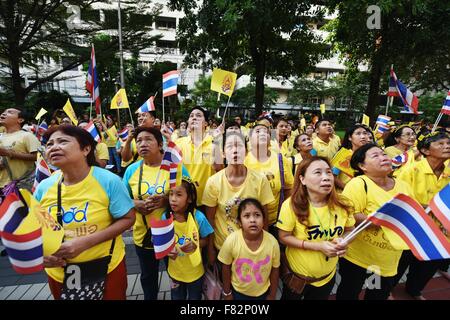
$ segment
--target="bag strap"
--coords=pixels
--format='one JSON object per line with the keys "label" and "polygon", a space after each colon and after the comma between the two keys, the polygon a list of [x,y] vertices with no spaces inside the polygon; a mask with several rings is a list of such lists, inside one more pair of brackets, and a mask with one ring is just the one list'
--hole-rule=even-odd
{"label": "bag strap", "polygon": [[15,180],[13,178],[12,172],[10,167],[6,156],[4,156],[3,159],[3,164],[4,164],[9,177],[11,181]]}
{"label": "bag strap", "polygon": [[285,194],[284,196],[285,179],[284,174],[283,157],[281,153],[278,153],[278,158],[280,174],[281,186],[280,194],[280,198],[278,208],[278,213],[284,200]]}
{"label": "bag strap", "polygon": [[[138,199],[140,200],[144,200],[142,199],[141,188],[143,172],[144,161],[143,159],[139,167],[139,171],[138,188]],[[148,225],[146,219],[145,220],[145,215],[141,214],[143,219],[143,222],[146,228],[147,229],[148,229]]]}
{"label": "bag strap", "polygon": [[[61,176],[61,178],[58,183],[57,192],[57,220],[61,227],[63,227],[62,207],[61,187],[63,180],[63,176]],[[113,253],[116,239],[115,236],[112,240],[111,246],[109,252],[109,256],[111,257]],[[63,238],[63,243],[64,241],[64,236]]]}

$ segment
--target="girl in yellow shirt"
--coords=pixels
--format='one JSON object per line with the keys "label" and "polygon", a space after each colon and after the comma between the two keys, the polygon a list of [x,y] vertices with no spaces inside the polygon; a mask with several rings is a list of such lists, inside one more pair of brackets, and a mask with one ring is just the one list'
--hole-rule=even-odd
{"label": "girl in yellow shirt", "polygon": [[[358,297],[367,278],[371,279],[365,293],[364,300],[386,300],[393,286],[393,278],[397,273],[397,268],[402,252],[393,248],[384,233],[392,231],[372,225],[358,234],[349,245],[346,255],[339,261],[339,271],[341,279],[336,298],[340,300],[358,300]],[[410,187],[402,181],[393,179],[390,175],[392,171],[391,159],[377,146],[373,144],[367,144],[354,151],[351,160],[351,166],[356,172],[355,176],[345,187],[342,194],[352,201],[354,206],[356,223],[358,224],[364,221],[368,215],[374,212],[398,193],[403,193],[407,195],[413,195]]]}
{"label": "girl in yellow shirt", "polygon": [[333,289],[338,257],[345,254],[347,245],[342,240],[346,232],[351,231],[355,222],[353,216],[353,212],[349,202],[336,192],[334,186],[334,179],[329,162],[323,157],[313,157],[303,161],[297,169],[294,190],[290,199],[286,200],[283,204],[277,224],[280,242],[286,246],[286,260],[284,265],[282,277],[284,282],[282,299],[291,300],[326,300]]}
{"label": "girl in yellow shirt", "polygon": [[222,269],[223,285],[223,295],[225,300],[275,300],[279,280],[280,250],[277,240],[269,233],[263,230],[265,210],[257,199],[247,198],[241,202],[238,208],[238,220],[242,227],[241,229],[230,234],[225,241],[219,253],[218,259],[223,263]]}
{"label": "girl in yellow shirt", "polygon": [[[392,163],[394,171],[394,176],[396,176],[400,169],[408,166],[416,160],[420,160],[420,154],[418,150],[414,148],[416,141],[416,133],[411,127],[403,125],[397,128],[387,136],[384,142],[385,148],[384,152],[392,159]],[[400,156],[403,155],[402,159],[396,157]]]}

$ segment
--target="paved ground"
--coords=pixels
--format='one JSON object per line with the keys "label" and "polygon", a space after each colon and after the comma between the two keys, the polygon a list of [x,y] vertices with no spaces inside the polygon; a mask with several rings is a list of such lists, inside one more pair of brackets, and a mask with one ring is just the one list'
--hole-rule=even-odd
{"label": "paved ground", "polygon": [[[0,300],[53,300],[47,284],[47,276],[44,272],[28,275],[21,275],[16,273],[11,267],[8,257],[0,257]],[[143,300],[143,291],[139,279],[140,267],[130,235],[124,237],[126,245],[126,263],[128,275],[128,280],[127,299],[132,300]],[[428,284],[423,293],[426,299],[443,300],[450,300],[450,282],[437,274]],[[170,286],[169,279],[164,265],[161,261],[160,266],[159,289],[158,300],[170,300]],[[407,278],[403,277],[399,286],[394,290],[393,297],[398,300],[412,300],[404,291],[402,282]],[[336,284],[332,292],[330,299],[334,299],[334,295],[340,280],[338,273],[336,279]],[[281,295],[281,283],[276,297],[279,299]],[[4,248],[0,244],[0,249]]]}

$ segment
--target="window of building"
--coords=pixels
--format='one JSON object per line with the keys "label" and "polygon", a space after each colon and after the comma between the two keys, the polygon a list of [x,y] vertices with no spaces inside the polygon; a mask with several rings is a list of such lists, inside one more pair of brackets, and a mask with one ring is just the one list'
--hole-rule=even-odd
{"label": "window of building", "polygon": [[156,28],[159,29],[176,29],[176,18],[164,17],[156,17],[155,22]]}
{"label": "window of building", "polygon": [[[63,68],[65,68],[73,62],[73,59],[70,57],[62,57],[61,59]],[[78,71],[78,66],[76,66],[69,69],[71,71]]]}

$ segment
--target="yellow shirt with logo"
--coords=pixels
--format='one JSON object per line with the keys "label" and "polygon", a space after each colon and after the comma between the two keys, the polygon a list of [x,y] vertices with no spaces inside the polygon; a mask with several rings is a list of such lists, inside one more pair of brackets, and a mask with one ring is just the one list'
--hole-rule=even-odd
{"label": "yellow shirt with logo", "polygon": [[184,137],[177,140],[175,142],[182,152],[183,162],[196,186],[197,190],[197,205],[201,206],[201,201],[207,180],[215,173],[213,166],[214,162],[213,147],[213,138],[207,134],[199,146],[195,147],[190,136]]}
{"label": "yellow shirt with logo", "polygon": [[[61,202],[63,213],[62,219],[65,232],[65,241],[104,230],[117,220],[124,216],[135,207],[119,177],[102,168],[92,167],[87,177],[77,184],[67,186],[62,183],[61,188]],[[41,206],[57,221],[57,187],[61,177],[61,171],[57,171],[50,177],[42,181],[33,195],[39,201]],[[77,263],[90,261],[108,255],[113,240],[108,240],[88,249],[73,259],[68,259],[67,263]],[[121,234],[117,236],[111,261],[108,266],[108,273],[114,270],[125,257],[125,249]],[[63,268],[45,268],[46,273],[56,281],[62,283],[64,276]]]}
{"label": "yellow shirt with logo", "polygon": [[338,136],[332,137],[328,143],[325,142],[317,136],[313,138],[313,148],[317,151],[317,155],[320,156],[324,157],[330,160],[333,159],[334,156],[337,152],[340,146],[340,140]]}
{"label": "yellow shirt with logo", "polygon": [[[377,228],[369,227],[357,235],[348,247],[345,259],[367,270],[370,266],[372,271],[385,277],[390,277],[397,274],[397,266],[403,250],[394,249],[386,237],[382,228]],[[409,196],[413,196],[413,192],[410,186],[403,181],[396,179],[393,189],[386,191],[378,186],[369,178],[365,176],[359,176],[352,179],[345,187],[342,194],[352,201],[356,213],[361,213],[368,215],[374,212],[400,192]],[[367,190],[365,192],[364,180],[366,182]]]}
{"label": "yellow shirt with logo", "polygon": [[218,257],[219,261],[227,265],[231,265],[231,283],[234,289],[240,293],[248,296],[257,297],[263,295],[270,288],[270,274],[273,268],[279,268],[280,264],[280,249],[277,240],[269,233],[263,230],[263,239],[259,247],[256,251],[252,251],[247,245],[244,239],[242,230],[238,230],[228,236],[219,252]]}
{"label": "yellow shirt with logo", "polygon": [[[178,252],[178,257],[174,260],[169,258],[168,271],[170,277],[180,282],[189,283],[196,281],[204,274],[204,269],[202,261],[200,243],[200,238],[206,238],[209,234],[213,233],[213,229],[204,214],[200,210],[195,210],[195,220],[190,212],[187,221],[183,222],[179,222],[174,219],[174,225],[176,248]],[[178,248],[189,241],[194,241],[197,246],[196,250],[191,253],[185,253]],[[165,219],[165,214],[162,218]]]}
{"label": "yellow shirt with logo", "polygon": [[217,207],[215,215],[214,244],[217,249],[220,249],[227,236],[236,230],[240,229],[237,219],[237,209],[241,201],[249,197],[257,199],[263,205],[267,205],[273,202],[274,198],[267,179],[263,174],[247,168],[247,175],[243,183],[238,187],[232,186],[228,181],[225,174],[225,168],[208,179],[203,196],[202,202],[205,206],[212,207]]}
{"label": "yellow shirt with logo", "polygon": [[[331,241],[335,238],[342,237],[345,227],[351,227],[355,224],[355,220],[352,214],[339,207],[332,209],[327,206],[315,208],[310,207],[307,225],[301,224],[291,206],[290,198],[283,203],[278,221],[276,226],[281,230],[292,233],[297,239],[314,242]],[[327,259],[325,255],[320,251],[304,250],[287,246],[286,251],[286,257],[290,267],[296,274],[315,278],[319,278],[329,274],[326,278],[312,283],[313,286],[319,287],[324,285],[332,279],[336,272],[336,268],[338,261],[338,257],[331,257]]]}
{"label": "yellow shirt with logo", "polygon": [[[168,195],[170,188],[170,175],[168,171],[164,170],[160,170],[159,166],[155,167],[151,167],[144,164],[143,166],[141,186],[141,193],[142,199],[146,199],[151,195]],[[156,209],[151,213],[146,215],[136,212],[136,220],[133,229],[133,238],[136,245],[142,247],[142,242],[147,231],[143,219],[146,219],[147,225],[150,229],[150,220],[153,219],[160,220],[163,212],[168,208],[165,207]],[[140,167],[143,160],[139,160],[128,167],[123,177],[123,182],[127,188],[131,197],[134,199],[139,199],[139,177]],[[183,166],[179,165],[177,175],[177,186],[181,183],[182,176],[181,171]]]}
{"label": "yellow shirt with logo", "polygon": [[[269,182],[275,201],[272,203],[268,204],[269,225],[270,225],[276,222],[278,214],[278,208],[280,199],[281,183],[281,174],[280,170],[279,157],[277,153],[271,152],[269,159],[263,163],[258,161],[252,153],[248,153],[245,159],[244,163],[246,167],[264,174]],[[291,160],[283,156],[282,158],[283,164],[285,188],[292,189],[294,183],[294,179],[292,172]]]}
{"label": "yellow shirt with logo", "polygon": [[[3,133],[0,137],[0,147],[22,153],[30,153],[37,152],[41,144],[37,138],[32,133],[21,130],[11,133]],[[18,179],[22,177],[27,173],[34,169],[35,165],[35,161],[28,161],[2,156],[0,159],[0,188],[3,188],[7,184],[12,181],[6,168],[6,161],[12,173],[12,179]]]}

